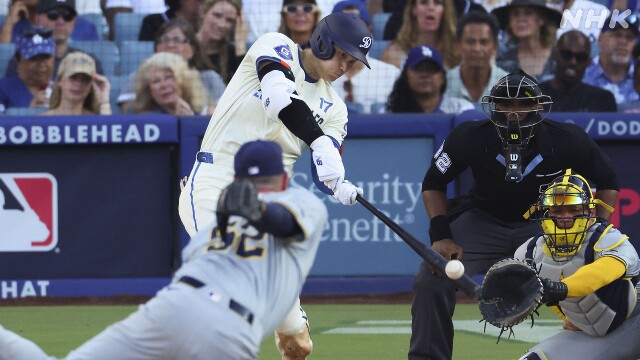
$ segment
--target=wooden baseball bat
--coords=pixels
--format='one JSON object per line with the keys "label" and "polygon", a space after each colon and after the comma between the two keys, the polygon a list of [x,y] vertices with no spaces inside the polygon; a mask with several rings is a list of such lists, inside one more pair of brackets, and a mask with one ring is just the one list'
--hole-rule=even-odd
{"label": "wooden baseball bat", "polygon": [[[358,194],[355,199],[386,225],[406,243],[421,257],[440,273],[445,275],[445,267],[448,261],[441,255],[432,249],[427,247],[421,242],[402,228],[396,223],[370,203],[359,194]],[[466,273],[460,278],[454,281],[459,288],[465,292],[470,298],[478,300],[480,293],[480,286],[473,281]]]}

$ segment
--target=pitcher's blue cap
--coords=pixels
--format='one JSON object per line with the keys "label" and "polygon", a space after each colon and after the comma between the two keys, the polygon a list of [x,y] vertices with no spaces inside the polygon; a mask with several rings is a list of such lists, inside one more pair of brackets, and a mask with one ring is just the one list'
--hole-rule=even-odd
{"label": "pitcher's blue cap", "polygon": [[269,176],[281,174],[285,173],[283,162],[282,150],[279,144],[272,141],[258,140],[254,140],[246,143],[242,145],[236,154],[234,160],[235,177],[246,177]]}
{"label": "pitcher's blue cap", "polygon": [[426,45],[423,45],[412,48],[409,52],[405,63],[405,67],[413,68],[420,63],[424,61],[431,61],[437,64],[441,71],[445,71],[441,55],[436,49],[430,46]]}

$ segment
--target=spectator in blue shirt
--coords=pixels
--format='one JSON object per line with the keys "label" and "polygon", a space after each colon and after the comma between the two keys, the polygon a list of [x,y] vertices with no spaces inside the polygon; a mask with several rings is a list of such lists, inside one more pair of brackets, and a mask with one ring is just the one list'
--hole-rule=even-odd
{"label": "spectator in blue shirt", "polygon": [[[76,15],[74,0],[41,0],[38,4],[36,22],[38,25],[52,30],[52,37],[56,45],[56,50],[54,66],[54,77],[57,72],[60,64],[62,60],[68,53],[77,51],[79,50],[69,45],[69,39],[75,25],[79,19]],[[7,66],[5,73],[6,76],[17,74],[16,62],[12,59]],[[104,74],[101,62],[91,54],[95,61],[98,74]]]}
{"label": "spectator in blue shirt", "polygon": [[23,32],[28,30],[33,25],[48,26],[39,20],[42,14],[49,16],[51,14],[49,18],[55,17],[54,21],[61,16],[68,25],[69,31],[66,37],[76,41],[96,41],[101,39],[94,25],[87,20],[77,17],[77,12],[75,8],[75,0],[15,0],[9,8],[9,13],[4,24],[0,32],[0,42],[5,43],[12,42],[17,43]]}
{"label": "spectator in blue shirt", "polygon": [[599,56],[594,59],[591,65],[587,69],[583,81],[588,84],[608,90],[614,94],[617,104],[621,104],[639,100],[633,84],[634,68],[632,64],[632,52],[640,32],[639,26],[640,22],[636,15],[630,15],[624,19],[625,23],[618,21],[611,22],[611,16],[606,19],[598,39],[598,43],[600,50]]}
{"label": "spectator in blue shirt", "polygon": [[16,107],[48,107],[51,90],[54,65],[55,44],[51,36],[51,30],[34,26],[30,31],[26,32],[17,45],[17,50],[15,56],[17,63],[18,75],[3,77],[0,81],[0,112],[4,112],[7,108]]}

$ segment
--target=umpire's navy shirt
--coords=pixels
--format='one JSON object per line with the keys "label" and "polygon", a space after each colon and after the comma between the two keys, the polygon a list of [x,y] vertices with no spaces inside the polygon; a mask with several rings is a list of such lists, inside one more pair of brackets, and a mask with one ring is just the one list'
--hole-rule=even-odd
{"label": "umpire's navy shirt", "polygon": [[473,205],[506,222],[520,222],[525,220],[522,216],[538,198],[540,191],[555,178],[563,174],[566,169],[570,168],[590,181],[590,185],[600,190],[606,189],[619,190],[619,180],[609,159],[583,129],[573,124],[545,120],[535,126],[534,135],[526,149],[521,152],[522,162],[523,180],[517,183],[505,181],[505,165],[502,145],[495,126],[488,120],[463,122],[451,132],[433,158],[423,181],[422,190],[433,190],[445,192],[447,184],[456,178],[461,172],[470,167],[476,184],[470,193]]}

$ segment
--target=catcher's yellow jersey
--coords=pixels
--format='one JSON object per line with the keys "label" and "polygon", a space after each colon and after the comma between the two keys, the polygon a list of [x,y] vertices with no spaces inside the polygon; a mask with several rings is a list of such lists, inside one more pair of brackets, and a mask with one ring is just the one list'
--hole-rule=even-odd
{"label": "catcher's yellow jersey", "polygon": [[219,101],[210,121],[201,146],[201,151],[234,155],[242,144],[248,141],[259,139],[266,139],[275,141],[282,146],[285,168],[291,174],[294,163],[308,146],[287,129],[282,122],[268,118],[262,104],[260,86],[257,71],[259,62],[267,60],[281,63],[291,69],[295,78],[295,84],[298,94],[310,108],[323,132],[333,138],[341,144],[347,132],[347,112],[346,105],[334,90],[329,82],[321,79],[317,81],[307,77],[299,56],[301,50],[292,40],[280,33],[269,33],[260,37],[249,50]]}

